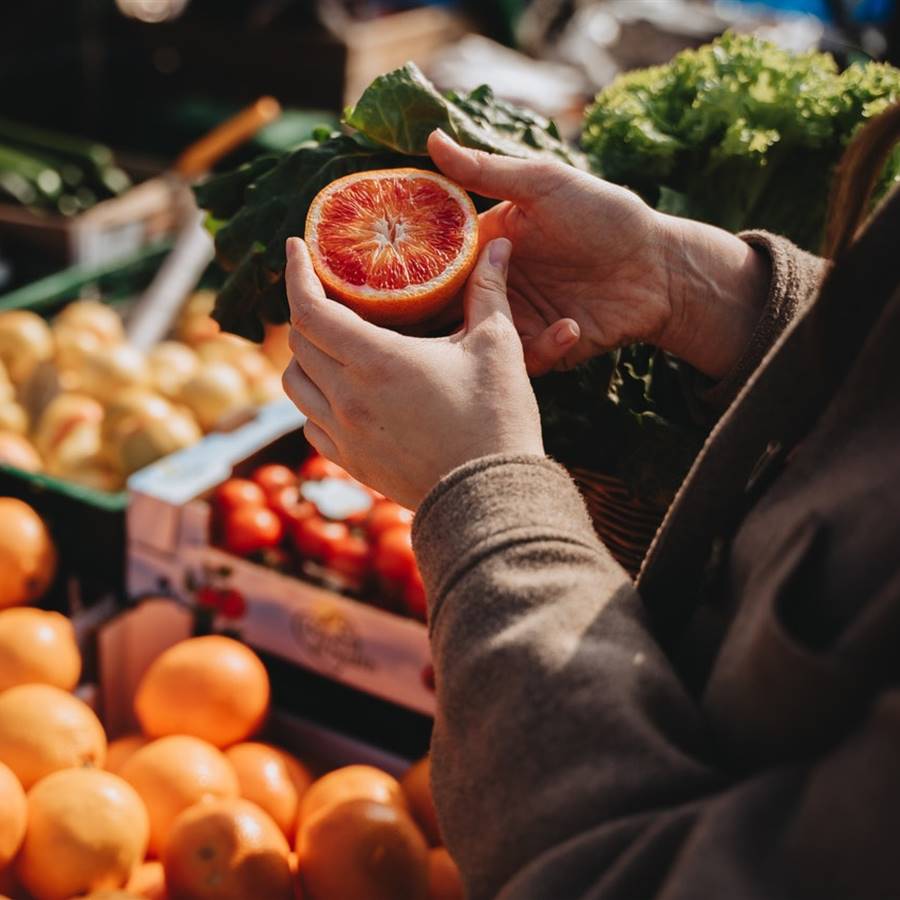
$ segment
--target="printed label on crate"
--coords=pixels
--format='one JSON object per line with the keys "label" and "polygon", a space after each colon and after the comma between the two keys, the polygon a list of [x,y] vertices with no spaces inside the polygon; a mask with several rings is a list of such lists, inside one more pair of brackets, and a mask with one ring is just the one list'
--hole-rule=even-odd
{"label": "printed label on crate", "polygon": [[356,688],[429,715],[434,713],[433,678],[426,627],[418,622],[354,600],[241,559],[211,547],[185,548],[183,557],[188,583],[200,606],[215,610],[217,625],[237,634],[250,644]]}

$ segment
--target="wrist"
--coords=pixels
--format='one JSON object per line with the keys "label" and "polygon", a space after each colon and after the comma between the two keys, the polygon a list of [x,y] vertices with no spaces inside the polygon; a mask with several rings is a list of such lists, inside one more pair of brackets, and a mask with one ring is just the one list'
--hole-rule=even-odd
{"label": "wrist", "polygon": [[662,225],[666,233],[665,252],[670,313],[669,320],[658,342],[660,347],[710,377],[720,379],[734,368],[749,344],[767,297],[771,274],[767,258],[741,239],[723,230],[700,222],[664,215]]}

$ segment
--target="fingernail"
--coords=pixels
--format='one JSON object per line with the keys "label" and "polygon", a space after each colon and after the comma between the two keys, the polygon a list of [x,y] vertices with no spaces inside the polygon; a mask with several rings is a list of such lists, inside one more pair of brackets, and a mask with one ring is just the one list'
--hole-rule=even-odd
{"label": "fingernail", "polygon": [[563,346],[572,343],[580,337],[580,330],[576,323],[569,321],[560,324],[555,333],[555,340],[558,345]]}
{"label": "fingernail", "polygon": [[489,246],[489,263],[496,268],[501,269],[505,268],[509,260],[511,253],[511,244],[509,240],[505,238],[499,238],[492,241]]}
{"label": "fingernail", "polygon": [[291,259],[298,250],[300,239],[296,237],[289,237],[286,241],[285,251],[287,259]]}
{"label": "fingernail", "polygon": [[451,140],[448,134],[441,128],[437,128],[431,133],[439,139],[446,142],[450,142]]}

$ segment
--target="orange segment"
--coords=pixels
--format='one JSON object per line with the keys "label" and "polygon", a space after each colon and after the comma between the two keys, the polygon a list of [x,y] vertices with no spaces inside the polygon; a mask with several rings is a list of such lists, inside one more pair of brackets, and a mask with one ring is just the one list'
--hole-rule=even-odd
{"label": "orange segment", "polygon": [[342,301],[371,322],[388,325],[414,324],[428,319],[445,306],[462,287],[475,262],[478,242],[478,217],[472,201],[462,188],[437,173],[410,168],[353,173],[328,185],[313,200],[307,217],[305,236],[315,269],[329,296]]}

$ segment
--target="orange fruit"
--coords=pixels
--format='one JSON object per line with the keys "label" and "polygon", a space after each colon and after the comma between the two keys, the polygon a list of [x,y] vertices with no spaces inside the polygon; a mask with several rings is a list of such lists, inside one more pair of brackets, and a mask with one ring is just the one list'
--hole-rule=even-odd
{"label": "orange fruit", "polygon": [[270,692],[268,674],[256,654],[242,643],[218,634],[184,640],[169,648],[156,659],[142,678],[135,699],[135,712],[145,733],[154,738],[174,734],[193,735],[221,748],[245,740],[261,726],[268,711]]}
{"label": "orange fruit", "polygon": [[25,792],[15,775],[6,765],[0,763],[0,870],[4,869],[14,858],[18,851],[25,834],[27,817],[27,808]]}
{"label": "orange fruit", "polygon": [[299,760],[279,748],[260,743],[248,742],[235,745],[226,751],[226,755],[236,771],[242,797],[256,804],[270,815],[289,841],[293,842],[296,831],[300,800],[314,780],[311,773]]}
{"label": "orange fruit", "polygon": [[399,807],[364,800],[354,800],[320,810],[317,814],[301,823],[297,843],[298,869],[305,897],[311,900],[427,900],[427,845],[411,817]]}
{"label": "orange fruit", "polygon": [[57,553],[51,537],[43,521],[29,505],[15,498],[1,497],[0,502],[0,608],[30,603],[40,598],[47,591],[55,576],[57,560]]}
{"label": "orange fruit", "polygon": [[466,191],[442,175],[412,167],[354,173],[331,182],[312,200],[306,220],[305,237],[314,267],[328,295],[341,301],[368,320],[381,325],[406,325],[421,322],[435,315],[458,293],[475,264],[478,245],[478,217],[474,206]]}
{"label": "orange fruit", "polygon": [[20,684],[41,683],[53,685],[70,692],[77,685],[82,663],[71,621],[61,614],[32,608],[17,608],[0,609],[0,691]]}
{"label": "orange fruit", "polygon": [[9,430],[2,430],[0,434],[0,465],[10,466],[29,472],[38,472],[42,466],[41,458],[29,440],[22,435]]}
{"label": "orange fruit", "polygon": [[150,742],[149,738],[141,734],[130,734],[115,739],[108,744],[106,759],[104,768],[108,771],[118,774],[125,763],[135,752]]}
{"label": "orange fruit", "polygon": [[148,817],[143,804],[135,791],[119,777],[96,769],[69,769],[51,774],[36,784],[28,794],[28,824],[24,842],[16,862],[17,875],[22,884],[36,900],[64,900],[90,891],[121,888],[145,854],[148,836]]}
{"label": "orange fruit", "polygon": [[414,818],[426,837],[431,846],[441,845],[442,841],[430,785],[430,757],[426,756],[410,767],[400,781]]}
{"label": "orange fruit", "polygon": [[166,900],[166,886],[164,869],[162,863],[157,860],[143,862],[133,873],[126,886],[128,893],[144,900]]}
{"label": "orange fruit", "polygon": [[27,792],[40,778],[62,769],[87,766],[103,767],[106,751],[106,738],[101,724],[94,712],[84,702],[57,687],[40,684],[27,684],[9,688],[0,695],[0,760],[12,769]]}
{"label": "orange fruit", "polygon": [[428,900],[464,900],[464,890],[461,876],[457,865],[444,847],[436,847],[428,850]]}
{"label": "orange fruit", "polygon": [[399,782],[391,775],[374,767],[363,765],[351,765],[332,771],[314,782],[302,797],[299,814],[300,824],[309,819],[320,810],[352,800],[364,799],[401,808],[406,810],[406,800]]}
{"label": "orange fruit", "polygon": [[242,798],[204,802],[188,809],[174,823],[164,850],[163,861],[170,900],[248,900],[254,896],[268,900],[293,900],[293,879],[289,859],[289,847],[281,831],[269,815],[254,804]]}
{"label": "orange fruit", "polygon": [[176,735],[159,739],[138,750],[125,762],[120,771],[121,777],[131,784],[144,801],[149,815],[150,829],[149,851],[157,855],[161,853],[167,836],[176,818],[186,809],[206,798],[236,798],[239,792],[237,779],[232,766],[221,752],[210,744],[192,736]]}

